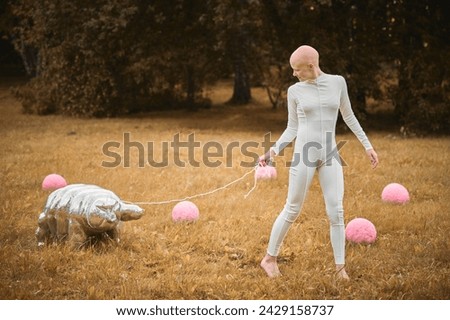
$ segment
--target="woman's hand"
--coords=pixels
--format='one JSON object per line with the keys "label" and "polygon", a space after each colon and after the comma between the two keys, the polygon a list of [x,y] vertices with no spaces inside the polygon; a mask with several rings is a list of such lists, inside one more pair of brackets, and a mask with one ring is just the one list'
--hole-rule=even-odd
{"label": "woman's hand", "polygon": [[377,166],[379,162],[377,154],[374,149],[368,149],[370,150],[366,150],[366,154],[367,154],[371,162],[372,167],[374,170]]}
{"label": "woman's hand", "polygon": [[258,160],[259,167],[260,166],[262,166],[263,167],[267,165],[266,160],[267,162],[267,158],[265,153],[264,155],[260,156]]}
{"label": "woman's hand", "polygon": [[267,165],[267,161],[270,160],[275,154],[273,150],[271,149],[263,155],[259,157],[258,162],[259,166],[265,166]]}

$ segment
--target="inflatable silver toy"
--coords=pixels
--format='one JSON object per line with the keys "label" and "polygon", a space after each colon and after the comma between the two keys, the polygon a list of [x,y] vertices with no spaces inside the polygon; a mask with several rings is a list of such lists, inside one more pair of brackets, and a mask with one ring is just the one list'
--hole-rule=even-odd
{"label": "inflatable silver toy", "polygon": [[80,246],[84,244],[89,237],[104,234],[111,239],[118,243],[120,241],[119,234],[119,228],[122,221],[136,220],[142,217],[144,210],[137,205],[124,203],[118,196],[111,191],[107,190],[95,185],[79,184],[71,184],[52,192],[49,196],[43,211],[40,215],[38,221],[38,227],[36,231],[37,245],[42,247],[46,242],[54,240],[59,241],[68,241],[74,246]]}

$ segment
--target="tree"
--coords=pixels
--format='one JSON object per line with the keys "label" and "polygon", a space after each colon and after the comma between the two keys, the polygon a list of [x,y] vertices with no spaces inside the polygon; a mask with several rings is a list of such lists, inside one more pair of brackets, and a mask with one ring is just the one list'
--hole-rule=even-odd
{"label": "tree", "polygon": [[19,22],[14,30],[16,47],[20,53],[23,49],[35,51],[36,65],[32,73],[35,76],[26,87],[18,92],[26,111],[35,111],[41,114],[57,112],[73,115],[96,116],[109,116],[123,112],[123,73],[127,63],[127,53],[121,45],[122,39],[126,38],[128,23],[136,12],[136,8],[131,1],[105,0],[93,4],[89,1],[48,0],[38,1],[21,0],[14,5],[13,10]]}
{"label": "tree", "polygon": [[408,131],[421,131],[443,132],[449,130],[449,41],[449,4],[430,0],[305,0],[267,1],[255,0],[176,0],[172,1],[118,0],[81,1],[57,0],[16,0],[11,7],[14,17],[6,21],[3,14],[0,22],[15,20],[16,24],[10,36],[21,55],[27,72],[34,78],[17,92],[26,111],[41,113],[58,112],[71,115],[98,116],[109,116],[132,112],[187,106],[192,110],[204,102],[203,91],[205,85],[221,78],[234,76],[233,95],[229,101],[235,104],[245,104],[251,100],[251,86],[264,86],[274,109],[284,102],[287,87],[294,82],[288,61],[292,51],[304,43],[317,48],[321,55],[321,66],[325,72],[342,74],[346,78],[355,113],[364,121],[367,96],[377,97],[379,93],[379,79],[383,70],[389,70],[397,81],[389,90],[395,109],[396,120]]}
{"label": "tree", "polygon": [[174,3],[159,1],[128,0],[124,1],[114,0],[89,1],[47,0],[40,1],[20,0],[12,7],[19,23],[14,30],[16,48],[23,53],[32,52],[36,62],[35,67],[30,72],[34,77],[18,94],[26,111],[34,111],[41,114],[59,112],[71,115],[98,116],[111,116],[133,111],[142,111],[157,107],[173,107],[182,101],[190,107],[195,106],[205,82],[211,78],[215,54],[211,34],[207,25],[211,21],[206,18],[206,6],[203,1],[189,0],[179,0]]}
{"label": "tree", "polygon": [[223,60],[230,68],[233,73],[234,79],[233,94],[229,102],[233,104],[247,104],[251,99],[251,84],[252,66],[251,62],[258,58],[259,43],[258,28],[261,22],[259,13],[260,7],[260,2],[251,0],[228,0],[224,1],[211,1],[210,4],[214,9],[214,20],[217,37],[217,47],[223,52]]}
{"label": "tree", "polygon": [[450,66],[450,45],[448,41],[450,37],[449,4],[430,0],[392,1],[386,2],[388,32],[387,36],[391,39],[392,45],[391,50],[386,52],[386,58],[395,62],[397,70],[398,85],[392,89],[392,97],[395,102],[395,114],[403,128],[404,132],[424,133],[429,132],[449,132],[450,114],[449,106],[450,100],[449,70]]}
{"label": "tree", "polygon": [[266,90],[273,109],[286,104],[286,91],[288,87],[292,82],[292,77],[290,67],[287,62],[292,50],[297,44],[291,42],[297,37],[291,37],[290,29],[288,24],[291,19],[286,19],[289,14],[289,2],[277,2],[270,0],[262,2],[262,27],[263,33],[259,42],[260,54],[259,59],[254,62],[259,77],[262,81],[262,85]]}

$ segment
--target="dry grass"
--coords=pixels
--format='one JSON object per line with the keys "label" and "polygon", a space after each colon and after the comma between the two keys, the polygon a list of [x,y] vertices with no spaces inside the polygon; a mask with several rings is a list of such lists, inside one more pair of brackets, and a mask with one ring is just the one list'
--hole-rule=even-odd
{"label": "dry grass", "polygon": [[[174,224],[169,216],[173,205],[144,206],[146,213],[142,220],[125,223],[121,244],[116,247],[102,244],[77,251],[62,245],[37,249],[34,234],[38,216],[48,194],[40,189],[42,179],[51,172],[61,173],[70,183],[94,183],[110,189],[126,200],[145,201],[170,199],[210,190],[239,177],[250,169],[238,166],[240,160],[249,160],[237,152],[233,152],[234,168],[209,168],[205,166],[180,168],[173,165],[162,169],[150,167],[138,168],[136,160],[131,168],[106,169],[101,167],[101,162],[108,159],[101,153],[101,145],[110,140],[121,141],[123,132],[130,132],[133,140],[142,142],[171,140],[178,131],[185,140],[189,133],[195,132],[197,139],[204,142],[214,140],[226,145],[232,141],[261,141],[266,131],[272,131],[275,139],[284,128],[286,116],[284,111],[271,111],[261,92],[255,90],[256,101],[247,107],[229,107],[221,104],[230,93],[225,86],[210,93],[216,104],[213,109],[191,113],[180,111],[170,114],[156,113],[136,118],[93,120],[72,119],[55,116],[41,117],[21,114],[19,105],[3,86],[0,103],[1,141],[0,256],[0,299],[450,299],[450,258],[448,234],[450,230],[448,165],[450,142],[448,138],[406,139],[384,132],[368,132],[381,158],[381,166],[372,172],[361,146],[351,134],[339,134],[338,139],[350,141],[341,151],[348,164],[344,171],[346,192],[344,207],[347,222],[356,217],[366,217],[376,224],[379,237],[374,245],[368,246],[347,244],[347,267],[352,280],[348,283],[336,282],[323,200],[317,178],[313,183],[301,216],[291,229],[283,247],[280,266],[284,276],[274,280],[268,279],[258,265],[265,251],[272,223],[284,204],[287,188],[287,170],[283,165],[290,155],[278,159],[278,180],[261,182],[254,193],[245,200],[242,196],[252,187],[252,178],[247,179],[224,191],[194,200],[201,212],[200,220],[192,224]],[[409,188],[412,201],[403,207],[381,203],[380,195],[384,186],[391,182],[400,182]],[[201,150],[197,150],[196,159],[202,159]]]}

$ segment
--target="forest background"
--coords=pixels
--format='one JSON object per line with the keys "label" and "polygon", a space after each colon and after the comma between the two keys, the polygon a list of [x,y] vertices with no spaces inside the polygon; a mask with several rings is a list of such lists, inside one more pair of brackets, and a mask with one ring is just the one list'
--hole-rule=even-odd
{"label": "forest background", "polygon": [[18,0],[1,2],[0,31],[2,36],[0,61],[3,76],[25,74],[27,82],[15,91],[25,112],[41,114],[59,113],[73,116],[106,117],[161,110],[210,108],[211,102],[207,95],[207,88],[222,79],[233,79],[233,92],[229,102],[238,105],[248,104],[252,98],[251,88],[261,87],[267,92],[272,109],[285,105],[285,91],[293,80],[288,62],[291,52],[302,44],[312,45],[320,51],[322,68],[326,73],[340,74],[346,77],[355,111],[362,122],[372,110],[384,111],[389,116],[380,118],[383,123],[388,119],[394,130],[400,130],[405,134],[425,134],[448,133],[450,88],[449,80],[450,60],[449,22],[450,6],[447,2],[428,0],[372,0],[366,1],[344,0],[265,1],[251,0],[200,1],[190,0],[163,1],[125,0],[76,1],[62,0]]}

